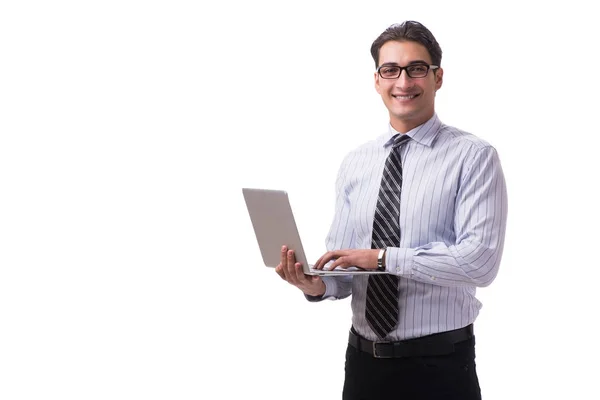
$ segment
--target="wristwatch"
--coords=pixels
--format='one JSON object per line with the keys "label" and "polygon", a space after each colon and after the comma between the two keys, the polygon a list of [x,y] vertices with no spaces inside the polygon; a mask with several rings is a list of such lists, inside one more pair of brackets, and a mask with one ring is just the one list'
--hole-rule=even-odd
{"label": "wristwatch", "polygon": [[380,249],[378,256],[377,263],[377,271],[384,271],[386,270],[385,265],[385,254],[387,249],[385,247],[384,249]]}

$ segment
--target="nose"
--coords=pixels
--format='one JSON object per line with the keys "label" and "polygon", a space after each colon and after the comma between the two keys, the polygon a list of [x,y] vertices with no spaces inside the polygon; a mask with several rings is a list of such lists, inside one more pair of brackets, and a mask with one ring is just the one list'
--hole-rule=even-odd
{"label": "nose", "polygon": [[397,79],[395,83],[395,86],[401,89],[406,89],[411,87],[414,83],[413,79],[409,77],[407,72],[405,71],[407,70],[402,70],[399,77]]}

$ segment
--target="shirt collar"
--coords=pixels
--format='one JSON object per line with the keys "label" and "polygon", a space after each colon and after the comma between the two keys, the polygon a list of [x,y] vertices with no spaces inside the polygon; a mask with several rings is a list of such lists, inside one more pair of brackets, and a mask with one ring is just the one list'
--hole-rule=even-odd
{"label": "shirt collar", "polygon": [[[429,120],[422,124],[405,133],[407,135],[413,140],[421,144],[431,147],[440,129],[442,124],[436,113]],[[400,133],[394,129],[390,124],[388,133],[385,137],[384,148],[392,144],[394,136]]]}

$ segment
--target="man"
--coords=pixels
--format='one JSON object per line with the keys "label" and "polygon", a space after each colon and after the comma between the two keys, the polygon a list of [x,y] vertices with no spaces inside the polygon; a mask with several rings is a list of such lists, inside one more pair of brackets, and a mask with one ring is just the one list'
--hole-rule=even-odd
{"label": "man", "polygon": [[389,112],[389,131],[351,152],[342,163],[336,183],[336,208],[332,225],[326,240],[328,252],[317,261],[316,269],[356,266],[368,270],[382,269],[388,274],[325,277],[305,276],[292,250],[282,246],[281,262],[275,270],[283,279],[302,290],[310,301],[344,298],[352,294],[352,324],[346,358],[343,399],[481,399],[475,367],[473,324],[482,305],[475,297],[476,288],[490,285],[497,273],[503,249],[507,207],[505,182],[497,153],[489,144],[473,135],[442,123],[434,112],[435,93],[442,87],[441,48],[429,30],[418,22],[408,21],[388,28],[372,43],[371,52],[376,65],[375,86]]}

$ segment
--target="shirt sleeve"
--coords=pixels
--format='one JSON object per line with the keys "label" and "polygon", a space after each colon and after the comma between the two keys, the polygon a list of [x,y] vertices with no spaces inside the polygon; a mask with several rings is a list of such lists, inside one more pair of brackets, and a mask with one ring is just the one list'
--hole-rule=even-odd
{"label": "shirt sleeve", "polygon": [[[326,247],[328,251],[350,248],[354,248],[355,244],[355,237],[353,225],[351,222],[351,213],[350,204],[348,198],[347,176],[348,168],[352,163],[353,156],[350,153],[343,161],[338,173],[335,187],[336,198],[334,216],[330,229],[325,241]],[[346,275],[342,276],[331,276],[323,277],[323,281],[326,286],[326,293],[321,297],[305,296],[310,301],[318,301],[328,299],[342,299],[350,296],[352,289],[352,275]]]}
{"label": "shirt sleeve", "polygon": [[497,275],[504,244],[507,213],[507,197],[505,181],[498,155],[493,147],[488,146],[477,150],[467,163],[456,197],[454,224],[456,243],[452,244],[433,242],[413,249],[407,248],[388,248],[386,255],[386,267],[389,272],[411,279],[443,286],[473,286],[484,287],[489,285]]}

